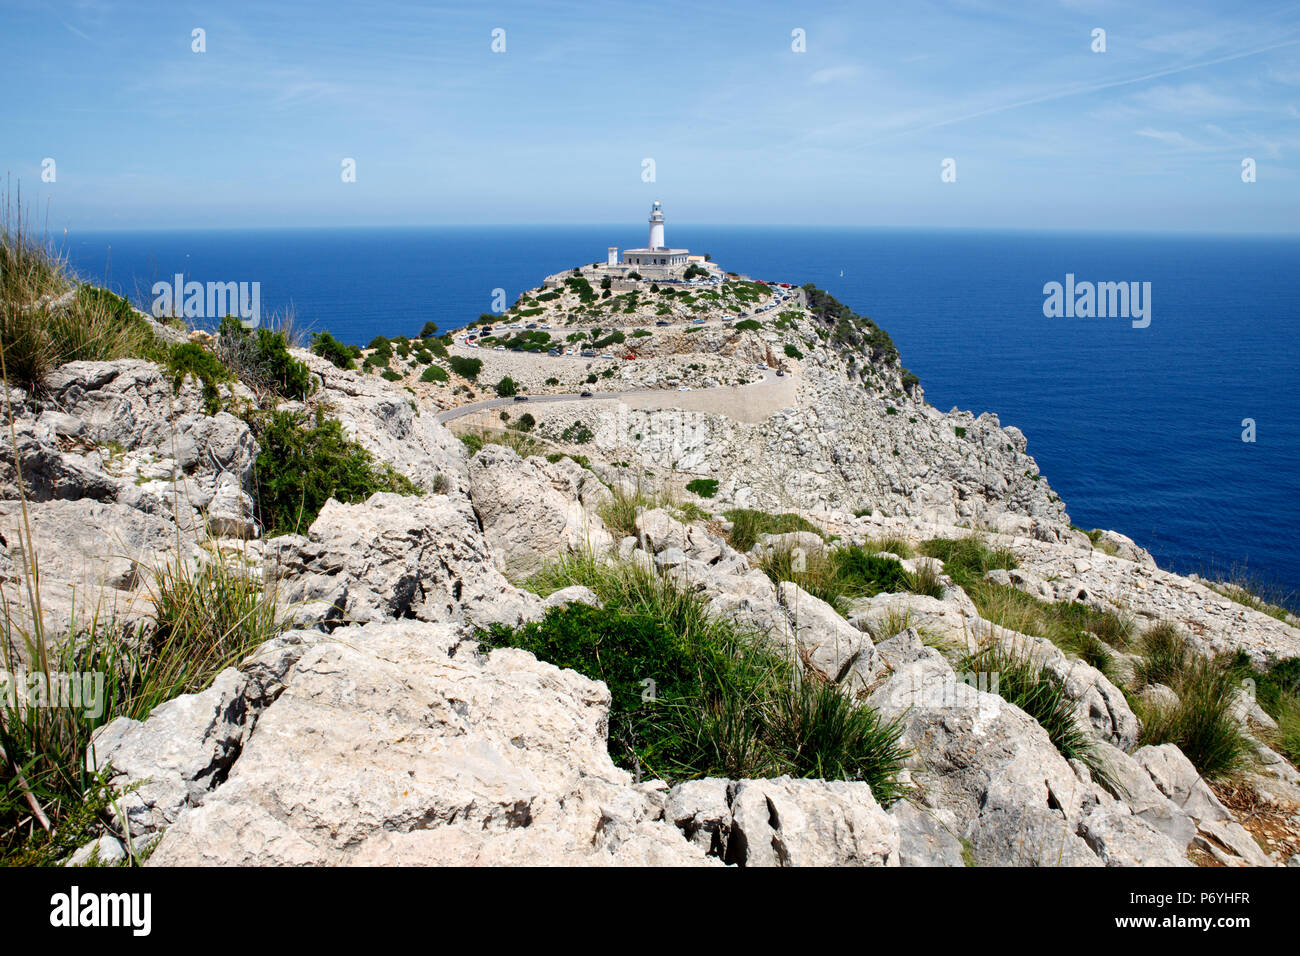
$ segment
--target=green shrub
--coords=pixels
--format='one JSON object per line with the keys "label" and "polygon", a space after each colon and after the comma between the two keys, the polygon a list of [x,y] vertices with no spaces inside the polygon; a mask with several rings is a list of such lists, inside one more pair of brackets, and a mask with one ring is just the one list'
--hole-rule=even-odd
{"label": "green shrub", "polygon": [[594,439],[594,433],[583,421],[575,421],[565,428],[561,434],[561,439],[567,443],[580,444],[588,443]]}
{"label": "green shrub", "polygon": [[710,499],[715,497],[717,493],[719,482],[715,479],[694,479],[685,485],[686,490],[702,498]]}
{"label": "green shrub", "polygon": [[795,345],[787,343],[784,347],[784,351],[787,356],[799,360],[803,359],[804,355]]}
{"label": "green shrub", "polygon": [[517,431],[528,432],[532,430],[536,424],[536,418],[530,413],[524,413],[516,422],[512,427]]}
{"label": "green shrub", "polygon": [[319,408],[313,423],[306,414],[286,411],[257,412],[248,420],[261,449],[256,460],[256,494],[260,520],[268,535],[305,532],[331,496],[345,504],[362,501],[379,490],[409,494],[416,492],[413,484],[386,464],[376,463],[368,451],[346,436],[338,420],[326,419]]}
{"label": "green shrub", "polygon": [[902,726],[883,723],[875,712],[850,700],[838,687],[800,678],[792,661],[708,612],[702,598],[677,587],[669,577],[644,569],[577,558],[537,575],[529,585],[542,594],[572,583],[588,586],[602,599],[602,609],[576,604],[549,611],[544,619],[513,630],[497,625],[483,638],[486,647],[519,646],[542,658],[605,682],[611,691],[609,738],[611,755],[619,765],[671,781],[705,776],[766,777],[787,773],[795,776],[866,780],[879,802],[887,806],[899,796],[897,778],[905,753],[898,744]]}
{"label": "green shrub", "polygon": [[476,381],[478,375],[482,368],[482,360],[475,358],[469,358],[457,355],[452,355],[447,360],[452,372],[471,382]]}
{"label": "green shrub", "polygon": [[355,357],[353,349],[337,340],[327,331],[323,331],[312,336],[311,352],[326,359],[340,369],[349,370],[355,369]]}
{"label": "green shrub", "polygon": [[515,396],[518,392],[518,386],[511,377],[507,376],[501,379],[495,386],[496,394],[500,397],[510,397]]}
{"label": "green shrub", "polygon": [[284,330],[275,331],[265,327],[250,329],[231,315],[221,321],[216,339],[215,350],[217,357],[244,383],[292,400],[304,400],[313,390],[313,379],[307,366],[290,355],[288,351],[288,336]]}
{"label": "green shrub", "polygon": [[921,554],[942,560],[946,572],[956,584],[967,590],[982,580],[985,573],[993,569],[1013,570],[1019,566],[1013,553],[1006,548],[991,549],[979,538],[973,536],[961,539],[931,539],[922,543],[919,548]]}
{"label": "green shrub", "polygon": [[201,384],[205,407],[208,414],[216,414],[220,406],[219,383],[234,380],[234,374],[207,349],[194,341],[172,346],[168,354],[166,367],[172,379],[174,389],[179,389],[186,375],[191,375]]}
{"label": "green shrub", "polygon": [[733,328],[737,330],[748,331],[756,331],[761,328],[761,324],[757,321],[752,319],[744,319],[734,323]]}
{"label": "green shrub", "polygon": [[421,373],[420,380],[423,382],[436,382],[440,383],[449,381],[449,376],[447,370],[437,365],[430,365]]}
{"label": "green shrub", "polygon": [[391,369],[385,368],[380,375],[386,380],[392,382],[400,381],[404,378],[402,374]]}

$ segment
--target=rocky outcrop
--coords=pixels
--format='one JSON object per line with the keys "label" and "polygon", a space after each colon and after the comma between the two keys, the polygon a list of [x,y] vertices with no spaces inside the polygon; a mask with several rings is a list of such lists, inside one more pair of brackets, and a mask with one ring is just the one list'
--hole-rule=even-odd
{"label": "rocky outcrop", "polygon": [[602,554],[613,548],[613,538],[592,510],[611,496],[608,490],[589,471],[576,476],[572,469],[584,470],[568,459],[552,464],[535,456],[522,461],[512,449],[491,443],[471,458],[469,469],[470,495],[484,535],[492,548],[499,568],[521,578],[566,554]]}
{"label": "rocky outcrop", "polygon": [[267,541],[268,560],[281,590],[281,597],[300,623],[379,622],[407,617],[425,621],[466,622],[485,627],[494,623],[517,624],[541,614],[541,598],[510,585],[497,568],[468,499],[458,495],[407,496],[379,492],[361,504],[346,505],[330,500],[305,536],[285,536]]}
{"label": "rocky outcrop", "polygon": [[283,692],[264,710],[223,785],[177,818],[150,859],[150,865],[235,864],[584,864],[607,863],[677,865],[707,862],[674,827],[663,824],[654,794],[638,788],[610,761],[605,742],[609,694],[603,685],[509,649],[478,656],[451,625],[400,622],[342,628],[310,645],[292,669]]}

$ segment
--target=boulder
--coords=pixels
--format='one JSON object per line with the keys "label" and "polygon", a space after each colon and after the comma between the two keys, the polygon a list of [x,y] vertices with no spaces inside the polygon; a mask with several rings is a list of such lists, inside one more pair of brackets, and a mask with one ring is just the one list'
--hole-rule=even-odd
{"label": "boulder", "polygon": [[611,762],[606,746],[609,694],[604,685],[509,648],[476,655],[453,625],[402,621],[343,628],[310,645],[291,671],[278,698],[264,710],[225,782],[196,806],[187,807],[166,832],[148,865],[314,864],[497,865],[580,864],[683,865],[711,862],[703,851],[662,818],[662,805]]}
{"label": "boulder", "polygon": [[897,824],[875,801],[867,784],[859,782],[807,780],[784,777],[771,780],[740,780],[735,786],[731,801],[731,831],[726,850],[727,862],[745,866],[899,866],[899,837]]}
{"label": "boulder", "polygon": [[927,805],[952,812],[958,837],[969,840],[975,861],[981,865],[1014,865],[1035,864],[1098,865],[1097,858],[1074,831],[1092,785],[1080,779],[1051,742],[1044,730],[1028,714],[1001,698],[960,681],[941,656],[922,645],[915,631],[906,631],[879,646],[881,659],[902,661],[867,701],[887,720],[900,719],[905,729],[900,743],[913,751],[907,765]]}
{"label": "boulder", "polygon": [[956,825],[955,817],[949,812],[932,809],[903,799],[890,808],[889,814],[897,823],[900,839],[900,865],[906,867],[962,867],[966,865],[961,842],[953,832]]}
{"label": "boulder", "polygon": [[348,505],[329,499],[306,536],[288,536],[267,541],[272,572],[278,578],[284,603],[298,609],[301,623],[374,622],[403,618],[422,620],[467,622],[481,626],[499,623],[513,626],[542,614],[542,599],[511,585],[497,568],[468,500],[458,495],[408,496],[384,492],[373,495],[364,503]]}
{"label": "boulder", "polygon": [[512,449],[496,444],[488,444],[471,459],[469,470],[470,493],[474,508],[501,570],[523,577],[568,553],[604,553],[615,544],[599,517],[588,512],[578,497],[568,497],[560,490],[545,469],[543,459],[533,458],[522,460]]}
{"label": "boulder", "polygon": [[1079,823],[1079,833],[1097,856],[1107,866],[1144,866],[1187,867],[1192,865],[1185,855],[1186,848],[1121,804],[1094,807]]}
{"label": "boulder", "polygon": [[838,682],[844,679],[851,669],[865,681],[869,681],[876,668],[874,647],[869,636],[853,627],[826,602],[806,592],[793,582],[781,582],[777,588],[777,597],[788,618],[794,649],[805,666],[811,667],[827,679]]}

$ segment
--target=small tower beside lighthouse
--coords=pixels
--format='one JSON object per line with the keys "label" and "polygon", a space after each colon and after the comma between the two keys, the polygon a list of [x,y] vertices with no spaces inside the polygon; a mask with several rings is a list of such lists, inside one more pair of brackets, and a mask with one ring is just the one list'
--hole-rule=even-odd
{"label": "small tower beside lighthouse", "polygon": [[660,202],[655,200],[649,218],[649,235],[648,248],[654,250],[666,248],[664,224],[664,218]]}

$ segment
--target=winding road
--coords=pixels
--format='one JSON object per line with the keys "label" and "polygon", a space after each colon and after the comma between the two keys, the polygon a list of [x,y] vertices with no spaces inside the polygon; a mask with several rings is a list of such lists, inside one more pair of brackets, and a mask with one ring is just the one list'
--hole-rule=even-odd
{"label": "winding road", "polygon": [[624,391],[595,391],[588,397],[572,393],[529,395],[526,401],[517,402],[512,398],[498,398],[471,403],[438,413],[435,419],[444,424],[477,412],[508,406],[520,406],[522,411],[535,404],[559,402],[621,401],[636,409],[674,409],[722,414],[742,422],[761,421],[780,409],[794,406],[797,402],[797,385],[794,372],[779,377],[774,370],[767,369],[760,381],[738,386],[721,386],[683,391],[672,389],[644,389]]}

